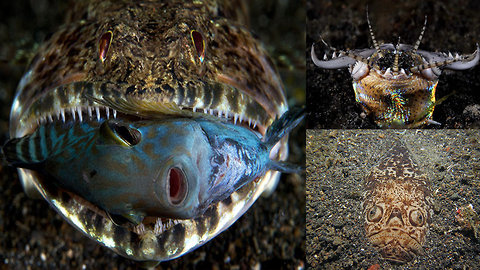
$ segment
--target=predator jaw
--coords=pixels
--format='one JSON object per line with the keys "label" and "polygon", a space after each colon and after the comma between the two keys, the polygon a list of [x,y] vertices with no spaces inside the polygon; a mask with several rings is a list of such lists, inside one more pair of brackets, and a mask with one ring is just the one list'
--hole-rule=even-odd
{"label": "predator jaw", "polygon": [[[172,1],[167,5],[151,3],[160,7],[129,6],[127,15],[117,13],[125,3],[93,3],[88,16],[108,19],[90,24],[87,20],[70,24],[59,31],[43,46],[19,85],[18,93],[12,106],[10,121],[10,134],[12,138],[28,135],[44,123],[58,121],[102,121],[110,118],[153,119],[171,115],[190,117],[204,116],[224,119],[239,125],[244,125],[264,135],[267,126],[287,109],[283,88],[264,51],[245,29],[226,20],[213,21],[205,14],[211,7],[180,1]],[[213,205],[201,216],[194,219],[177,220],[146,216],[143,223],[135,227],[119,226],[102,210],[76,195],[49,185],[37,172],[19,168],[19,176],[27,194],[33,197],[39,193],[68,221],[92,239],[110,248],[121,255],[139,261],[160,261],[173,259],[198,247],[230,226],[253,204],[258,197],[281,174],[271,171],[235,192],[227,199]],[[201,23],[188,20],[181,21],[171,18],[164,19],[164,31],[145,24],[143,28],[123,22],[125,18],[141,9],[149,11],[146,22],[138,19],[139,24],[151,22],[158,15],[151,10],[166,9],[165,13],[185,17],[182,12],[193,11],[184,5],[195,6],[193,17],[200,18]],[[287,153],[285,138],[270,153],[272,159],[285,160]],[[160,39],[167,43],[158,46],[143,36],[156,34],[148,32],[158,31]],[[191,43],[204,38],[206,48],[204,52],[197,51],[203,47]],[[148,61],[136,60],[136,54],[143,54]],[[192,37],[193,30],[204,35]],[[138,42],[142,39],[147,42],[142,48]],[[230,44],[225,51],[219,44]],[[173,48],[166,54],[162,48]],[[229,54],[230,60],[220,59]]]}

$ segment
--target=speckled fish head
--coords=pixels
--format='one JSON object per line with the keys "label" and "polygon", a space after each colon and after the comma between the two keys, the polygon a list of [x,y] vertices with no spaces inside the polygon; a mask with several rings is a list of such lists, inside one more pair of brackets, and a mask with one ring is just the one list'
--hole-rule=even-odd
{"label": "speckled fish head", "polygon": [[[270,124],[287,109],[282,83],[265,50],[247,30],[234,20],[222,17],[235,13],[235,7],[225,6],[223,1],[169,1],[78,1],[68,16],[68,21],[42,45],[19,84],[18,91],[12,106],[10,121],[10,137],[17,138],[31,134],[42,124],[60,121],[102,122],[109,118],[126,119],[134,121],[158,119],[166,115],[189,117],[223,118],[232,123],[250,128],[263,135]],[[19,175],[27,195],[34,196],[40,192],[66,220],[94,240],[129,258],[142,261],[160,261],[176,258],[200,246],[226,229],[248,209],[255,201],[279,176],[278,172],[268,171],[256,181],[250,182],[222,201],[214,204],[200,217],[178,221],[166,218],[148,219],[133,229],[118,226],[94,206],[79,199],[75,194],[51,186],[34,171],[19,168]],[[271,152],[271,159],[286,160],[287,146],[285,138]]]}
{"label": "speckled fish head", "polygon": [[431,219],[433,201],[430,191],[429,183],[426,175],[422,173],[412,160],[407,149],[400,144],[393,147],[374,169],[366,180],[366,189],[362,206],[365,223],[364,227],[367,238],[379,251],[384,258],[393,262],[402,263],[412,260],[414,256],[424,254],[423,248]]}
{"label": "speckled fish head", "polygon": [[348,67],[352,77],[356,101],[360,104],[365,112],[370,115],[379,127],[390,128],[414,128],[429,124],[439,124],[431,119],[435,106],[435,92],[439,77],[443,69],[462,70],[471,68],[478,64],[480,57],[478,43],[476,52],[470,55],[457,55],[423,51],[418,49],[426,27],[426,21],[419,38],[414,46],[405,44],[378,44],[374,36],[368,19],[371,35],[375,48],[350,50],[344,51],[330,47],[334,52],[330,60],[326,55],[323,60],[318,59],[312,44],[311,55],[314,64],[322,68],[335,69]]}
{"label": "speckled fish head", "polygon": [[108,2],[96,3],[92,1],[83,17],[87,18],[67,24],[51,37],[41,48],[19,86],[19,92],[12,108],[12,131],[17,137],[30,132],[41,121],[60,117],[63,111],[67,118],[69,114],[87,114],[88,110],[97,108],[114,110],[120,114],[154,117],[159,114],[189,115],[205,113],[257,126],[260,130],[266,128],[276,116],[280,116],[286,109],[283,87],[271,62],[263,49],[248,31],[234,22],[219,17],[215,20],[210,19],[215,13],[208,4],[196,3],[185,3],[181,1],[133,3]]}

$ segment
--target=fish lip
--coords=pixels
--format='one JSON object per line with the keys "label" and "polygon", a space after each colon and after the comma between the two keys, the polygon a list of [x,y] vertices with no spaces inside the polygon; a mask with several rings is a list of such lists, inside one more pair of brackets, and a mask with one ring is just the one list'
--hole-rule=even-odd
{"label": "fish lip", "polygon": [[[368,239],[372,239],[372,237],[377,238],[381,238],[379,237],[385,238],[388,240],[390,240],[394,238],[398,238],[399,235],[403,238],[407,238],[409,240],[413,240],[416,246],[422,247],[422,243],[420,242],[415,238],[409,235],[407,231],[401,228],[395,227],[395,233],[396,234],[392,235],[392,228],[384,229],[377,232],[370,234],[365,235]],[[408,249],[402,246],[402,249],[413,252],[416,254],[421,254],[422,251],[414,248],[408,248]],[[392,241],[387,241],[381,240],[381,243],[387,244],[388,243]],[[375,245],[373,246],[378,246],[372,241],[371,242]],[[382,247],[381,250],[386,247]]]}

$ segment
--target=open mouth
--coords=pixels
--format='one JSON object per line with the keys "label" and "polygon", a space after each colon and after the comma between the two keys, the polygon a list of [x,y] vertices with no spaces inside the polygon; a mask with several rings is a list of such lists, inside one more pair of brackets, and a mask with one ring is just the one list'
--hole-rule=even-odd
{"label": "open mouth", "polygon": [[[259,190],[263,190],[268,181],[253,181],[244,188],[232,193],[227,199],[211,205],[204,214],[192,219],[176,219],[154,216],[146,216],[137,226],[122,217],[114,216],[75,193],[61,188],[50,182],[38,172],[23,169],[19,169],[21,176],[33,179],[37,188],[48,201],[72,224],[91,238],[127,257],[139,260],[155,258],[173,258],[217,234],[234,222],[254,201]],[[12,123],[18,125],[15,137],[22,137],[33,133],[39,126],[54,123],[64,123],[87,122],[100,124],[109,119],[117,119],[131,121],[139,121],[159,119],[166,117],[198,117],[228,122],[245,127],[263,136],[268,126],[273,120],[265,110],[258,110],[249,114],[243,114],[238,111],[246,110],[248,106],[236,105],[237,109],[229,110],[230,104],[221,104],[214,107],[195,106],[191,107],[181,107],[168,102],[164,105],[119,95],[102,96],[101,87],[95,88],[93,83],[75,82],[69,85],[57,87],[36,99],[21,115],[20,120]],[[284,150],[283,146],[272,149],[271,156],[277,159]],[[162,243],[170,246],[173,240],[178,247],[167,249],[159,247]],[[152,256],[152,242],[157,243]],[[267,173],[265,179],[273,177],[273,173]]]}

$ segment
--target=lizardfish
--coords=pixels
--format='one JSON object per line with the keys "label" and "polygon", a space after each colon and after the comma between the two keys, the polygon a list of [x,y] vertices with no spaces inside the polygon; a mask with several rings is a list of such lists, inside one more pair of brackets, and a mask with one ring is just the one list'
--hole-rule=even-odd
{"label": "lizardfish", "polygon": [[211,204],[225,199],[241,187],[263,175],[267,170],[275,170],[283,172],[300,172],[301,167],[270,159],[269,155],[272,148],[282,137],[290,132],[304,117],[304,109],[295,108],[288,111],[273,123],[268,129],[264,137],[248,128],[215,119],[195,118],[168,118],[155,120],[135,121],[109,119],[100,124],[94,124],[87,122],[42,125],[31,135],[9,140],[2,149],[9,165],[35,170],[45,175],[58,186],[76,194],[104,210],[118,222],[118,215],[136,225],[140,224],[146,216],[159,216],[178,219],[189,219],[202,215]]}

